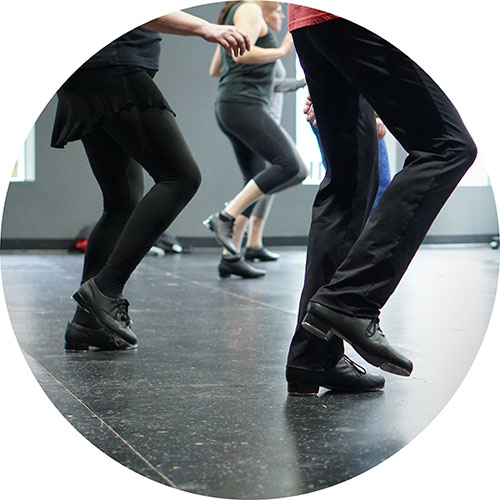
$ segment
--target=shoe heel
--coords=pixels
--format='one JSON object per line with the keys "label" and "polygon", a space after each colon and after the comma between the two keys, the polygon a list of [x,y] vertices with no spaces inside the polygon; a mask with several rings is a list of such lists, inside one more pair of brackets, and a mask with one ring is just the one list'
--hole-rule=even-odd
{"label": "shoe heel", "polygon": [[87,343],[67,342],[65,342],[65,347],[63,348],[67,351],[88,351],[89,349],[89,344]]}
{"label": "shoe heel", "polygon": [[304,329],[321,339],[328,342],[335,336],[329,324],[313,315],[312,313],[307,313],[304,318],[301,324]]}
{"label": "shoe heel", "polygon": [[78,292],[75,292],[72,296],[72,297],[81,309],[88,313],[91,313],[90,309],[89,309],[85,300]]}
{"label": "shoe heel", "polygon": [[317,395],[319,389],[319,385],[303,383],[301,382],[288,382],[287,387],[289,395],[296,396],[308,396]]}
{"label": "shoe heel", "polygon": [[231,272],[230,271],[225,269],[220,269],[219,267],[219,274],[220,278],[229,278],[231,276]]}

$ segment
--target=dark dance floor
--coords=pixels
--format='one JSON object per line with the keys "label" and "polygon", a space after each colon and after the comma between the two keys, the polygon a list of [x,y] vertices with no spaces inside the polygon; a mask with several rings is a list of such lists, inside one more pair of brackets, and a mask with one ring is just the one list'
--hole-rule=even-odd
{"label": "dark dance floor", "polygon": [[[115,460],[152,480],[193,493],[226,498],[273,498],[300,494],[325,488],[360,474],[390,457],[421,432],[452,396],[472,363],[487,327],[496,291],[499,253],[485,245],[471,246],[423,246],[383,313],[382,326],[391,341],[415,362],[415,371],[409,379],[386,374],[386,389],[376,393],[350,395],[322,391],[318,397],[296,398],[287,396],[284,370],[288,345],[293,331],[305,257],[303,247],[273,248],[282,254],[277,263],[255,264],[268,270],[268,275],[260,280],[219,279],[216,272],[218,249],[195,249],[193,254],[145,258],[125,290],[140,345],[136,351],[113,352],[64,353],[62,335],[75,307],[70,297],[79,280],[82,256],[59,253],[3,253],[1,261],[6,300],[14,329],[27,361],[50,400],[82,435]],[[366,366],[351,350],[346,351],[355,360]]]}

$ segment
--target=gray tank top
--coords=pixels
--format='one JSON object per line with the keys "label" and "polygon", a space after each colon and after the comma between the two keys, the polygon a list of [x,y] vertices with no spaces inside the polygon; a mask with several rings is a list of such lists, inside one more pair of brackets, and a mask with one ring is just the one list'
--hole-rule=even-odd
{"label": "gray tank top", "polygon": [[[247,64],[237,63],[229,56],[225,50],[221,48],[221,77],[219,81],[216,98],[216,103],[221,102],[231,102],[255,104],[256,103],[268,104],[272,94],[273,84],[273,75],[275,62],[259,64]],[[270,29],[266,35],[257,39],[255,45],[264,48],[276,48],[279,46],[275,36]],[[235,11],[244,2],[239,2],[230,9],[225,21],[225,25],[233,25]]]}

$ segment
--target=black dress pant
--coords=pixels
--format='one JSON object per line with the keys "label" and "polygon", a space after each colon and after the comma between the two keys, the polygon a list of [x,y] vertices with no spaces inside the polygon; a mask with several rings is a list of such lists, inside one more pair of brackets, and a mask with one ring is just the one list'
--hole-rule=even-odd
{"label": "black dress pant", "polygon": [[[314,301],[344,314],[369,318],[376,317],[397,286],[438,212],[475,159],[476,148],[452,103],[423,70],[391,44],[363,28],[343,19],[336,19],[325,23],[295,30],[293,34],[295,46],[305,73],[315,112],[326,164],[326,174],[314,202],[309,236],[305,280],[300,303],[297,327],[289,349],[288,366],[321,369],[335,365],[343,353],[343,343],[339,338],[327,343],[312,336],[300,326],[309,301]],[[408,154],[403,169],[395,177],[384,193],[368,222],[368,217],[378,186],[377,143],[374,109]]]}

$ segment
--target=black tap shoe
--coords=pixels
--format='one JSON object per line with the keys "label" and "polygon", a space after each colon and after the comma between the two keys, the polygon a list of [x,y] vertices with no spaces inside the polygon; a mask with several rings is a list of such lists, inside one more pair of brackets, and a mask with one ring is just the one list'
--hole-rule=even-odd
{"label": "black tap shoe", "polygon": [[262,262],[269,261],[275,261],[279,259],[280,255],[277,253],[271,251],[264,247],[247,247],[245,254],[245,260],[251,261],[258,260]]}
{"label": "black tap shoe", "polygon": [[385,381],[384,377],[367,373],[365,369],[354,362],[344,355],[334,367],[326,370],[310,370],[302,368],[286,367],[286,377],[288,384],[288,394],[298,396],[311,396],[317,394],[320,387],[339,392],[353,393],[368,392],[384,389]]}
{"label": "black tap shoe", "polygon": [[232,239],[235,218],[227,214],[223,214],[220,212],[209,216],[206,220],[203,221],[203,225],[213,232],[216,240],[219,244],[228,250],[231,254],[235,255],[239,252],[237,252]]}
{"label": "black tap shoe", "polygon": [[128,350],[137,348],[137,344],[131,345],[122,341],[113,334],[113,332],[104,326],[96,328],[90,328],[71,321],[67,326],[65,333],[65,350],[70,351],[85,351],[92,347],[102,350]]}
{"label": "black tap shoe", "polygon": [[123,342],[132,346],[137,344],[137,338],[130,327],[131,322],[128,313],[129,302],[122,297],[118,298],[112,298],[105,295],[99,290],[92,277],[82,285],[77,292],[72,295],[74,299],[82,309],[93,314],[100,323],[111,330],[117,338]]}
{"label": "black tap shoe", "polygon": [[249,279],[262,277],[266,275],[266,271],[252,266],[240,257],[234,257],[226,258],[222,257],[218,267],[219,274],[221,278],[226,278],[234,275]]}
{"label": "black tap shoe", "polygon": [[336,336],[348,342],[362,358],[371,364],[388,372],[403,376],[409,376],[413,368],[413,363],[391,346],[379,326],[378,318],[370,319],[344,315],[318,303],[310,302],[307,308],[307,313],[301,324],[306,330],[324,340],[329,341]]}

